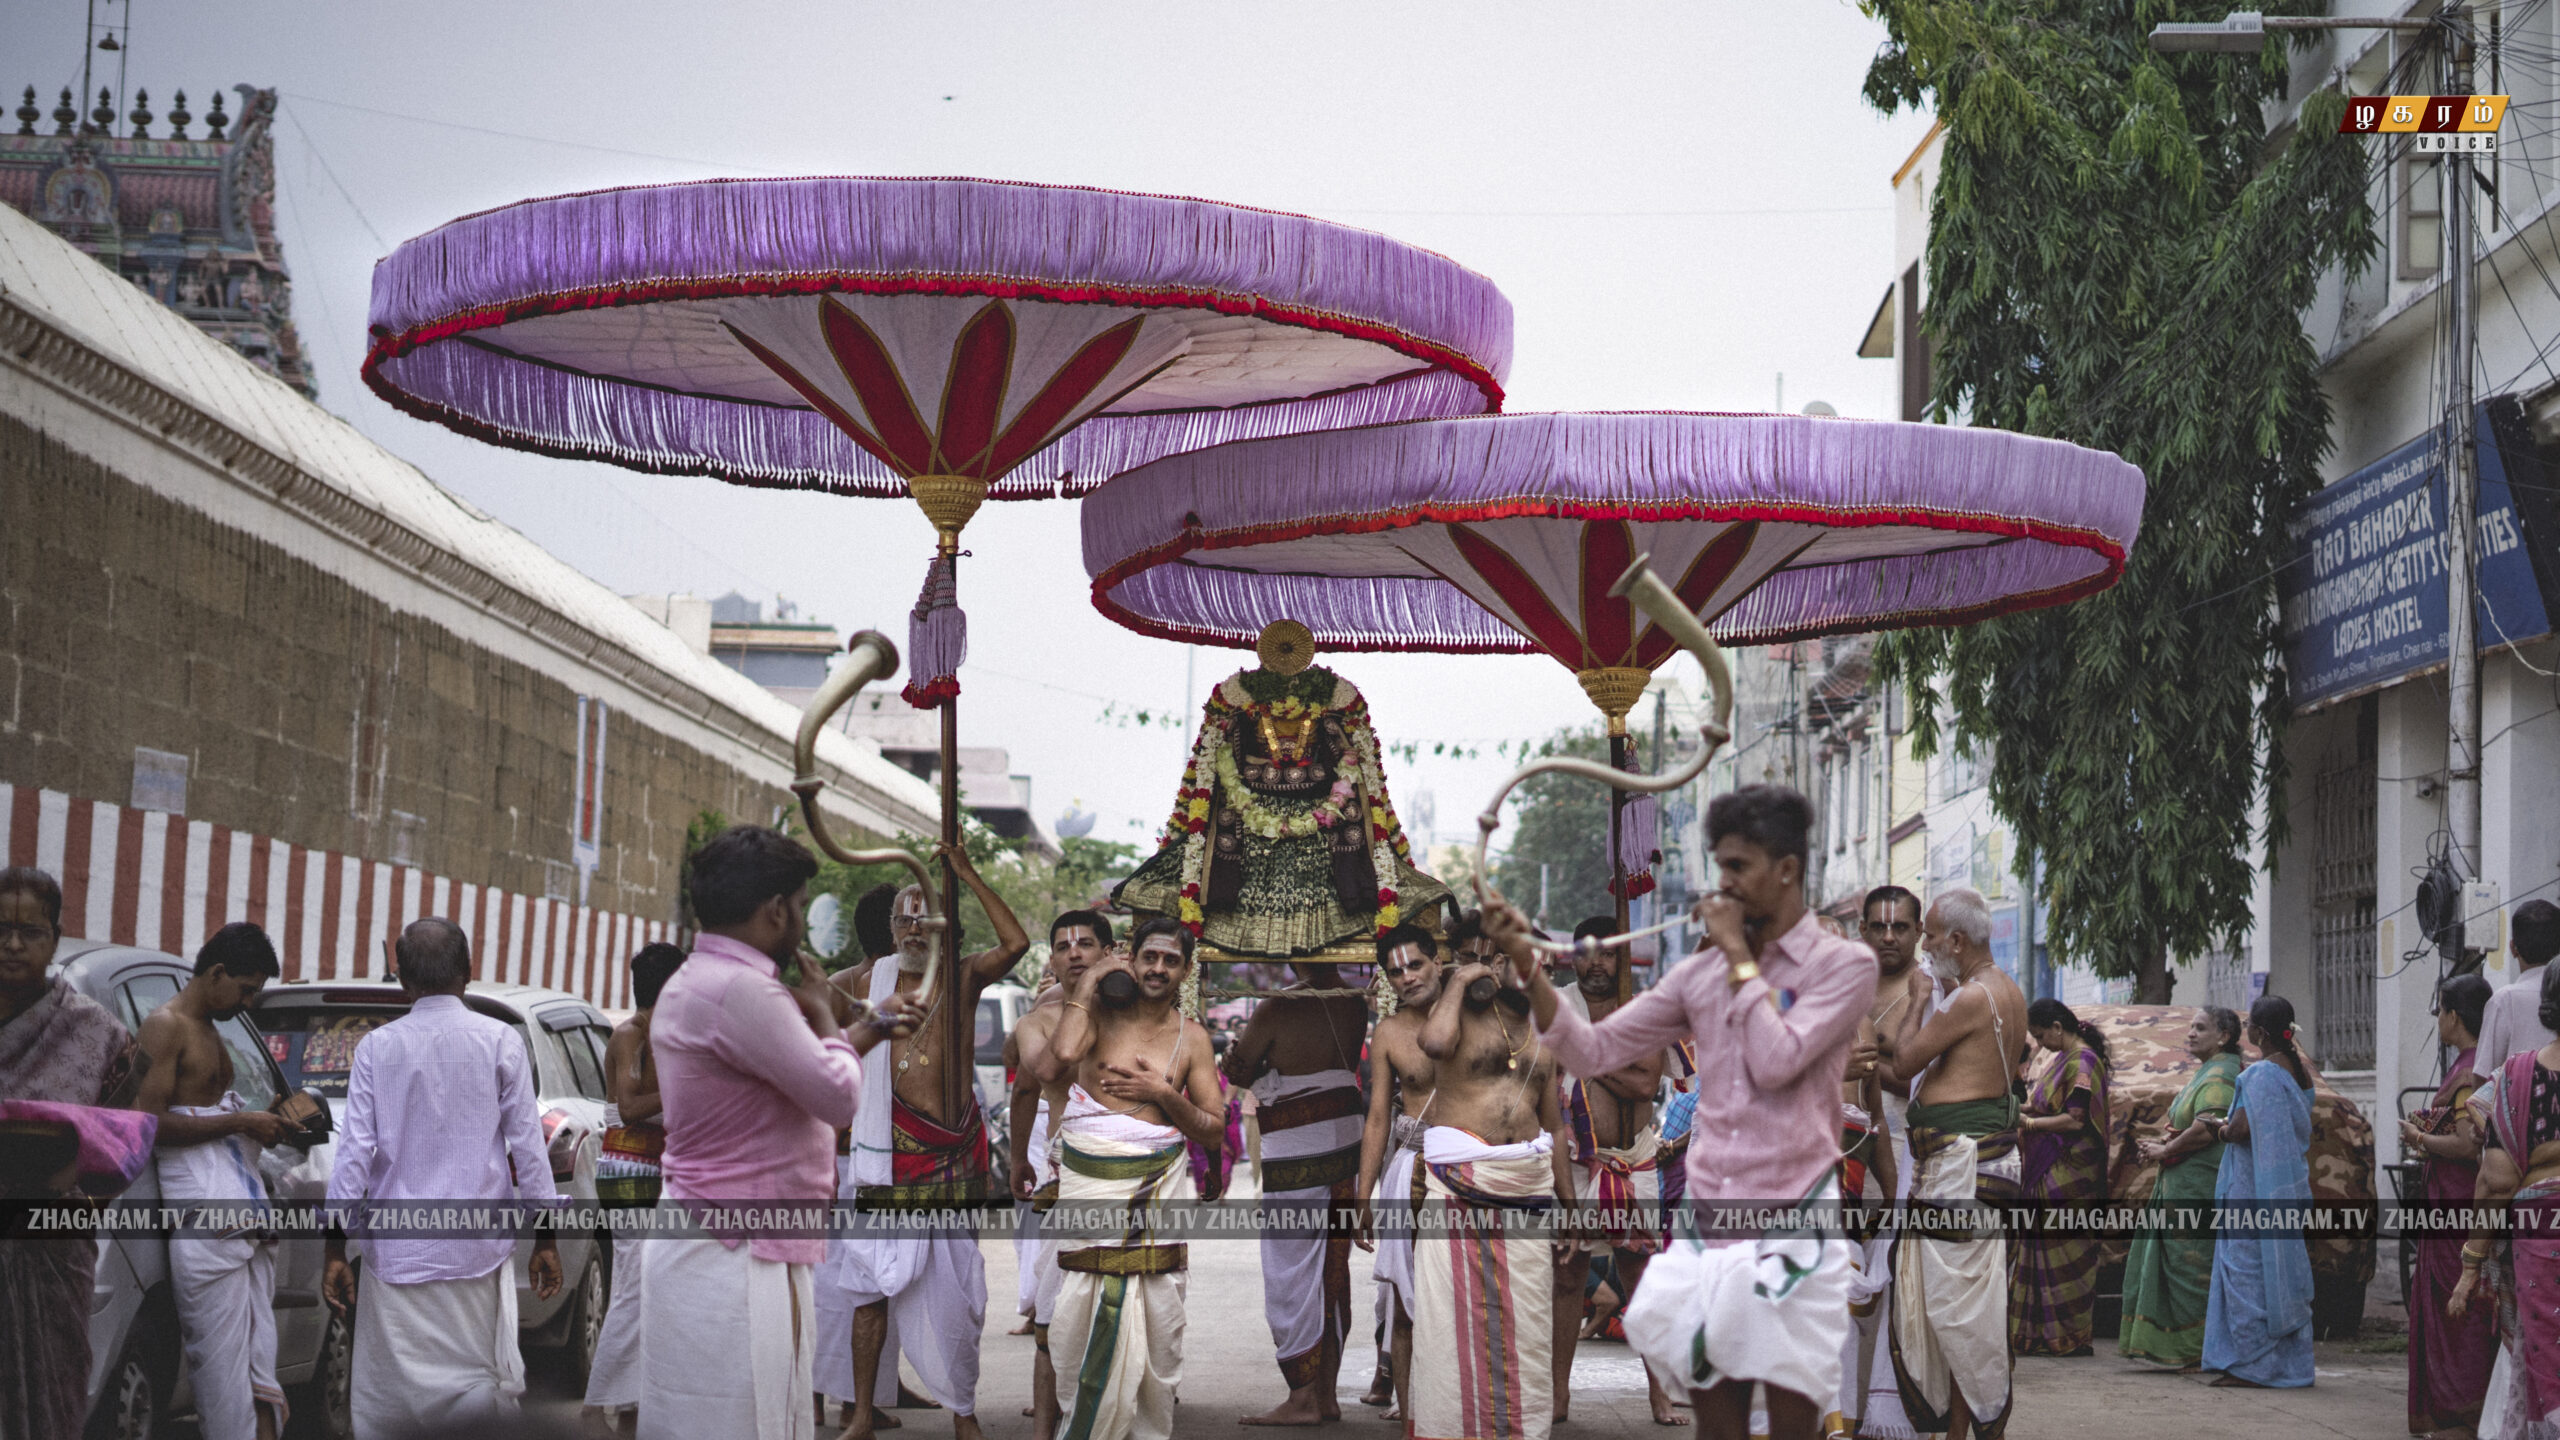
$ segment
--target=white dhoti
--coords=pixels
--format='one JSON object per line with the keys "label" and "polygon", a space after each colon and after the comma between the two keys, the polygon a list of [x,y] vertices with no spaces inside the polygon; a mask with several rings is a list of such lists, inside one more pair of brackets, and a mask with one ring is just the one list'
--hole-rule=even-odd
{"label": "white dhoti", "polygon": [[[1912,1424],[1903,1406],[1886,1332],[1891,1310],[1891,1233],[1877,1235],[1866,1243],[1850,1285],[1851,1331],[1843,1347],[1843,1369],[1839,1406],[1855,1434],[1875,1440],[1921,1440],[1922,1433]],[[1887,1093],[1884,1098],[1883,1131],[1895,1161],[1896,1193],[1888,1196],[1882,1191],[1876,1167],[1868,1167],[1865,1198],[1898,1202],[1908,1199],[1914,1178],[1903,1097]]]}
{"label": "white dhoti", "polygon": [[[1038,1292],[1040,1280],[1042,1247],[1038,1213],[1025,1205],[1020,1213],[1015,1244],[1017,1257],[1017,1313],[1038,1321]],[[1033,1172],[1035,1189],[1046,1187],[1054,1177],[1054,1168],[1048,1153],[1048,1103],[1044,1096],[1039,1102],[1027,1134],[1026,1156]]]}
{"label": "white dhoti", "polygon": [[1553,1428],[1553,1270],[1549,1241],[1536,1234],[1506,1235],[1505,1208],[1543,1209],[1552,1204],[1556,1183],[1549,1137],[1504,1146],[1489,1145],[1463,1130],[1433,1125],[1424,1136],[1428,1199],[1465,1202],[1450,1208],[1450,1224],[1415,1243],[1410,1435],[1415,1440],[1545,1440]]}
{"label": "white dhoti", "polygon": [[704,1440],[708,1437],[757,1437],[761,1440],[815,1440],[811,1400],[815,1322],[809,1265],[755,1258],[748,1243],[726,1246],[717,1239],[661,1237],[648,1243],[642,1321],[646,1366],[637,1415],[641,1440]]}
{"label": "white dhoti", "polygon": [[[849,1237],[834,1234],[829,1241],[828,1258],[815,1267],[812,1274],[813,1306],[816,1318],[816,1349],[813,1361],[813,1386],[819,1393],[844,1405],[856,1404],[857,1386],[852,1347],[854,1312],[859,1306],[840,1284],[843,1249]],[[894,1408],[900,1399],[899,1342],[896,1318],[893,1312],[885,1317],[884,1339],[873,1386],[873,1402],[876,1409]],[[839,1196],[847,1200],[854,1194],[849,1158],[840,1156],[837,1161]]]}
{"label": "white dhoti", "polygon": [[[1695,1233],[1696,1212],[1685,1207],[1678,1213],[1670,1243],[1650,1263],[1623,1316],[1627,1339],[1662,1384],[1675,1393],[1731,1382],[1757,1382],[1790,1391],[1827,1409],[1839,1392],[1843,1344],[1850,1331],[1849,1292],[1856,1248],[1835,1228],[1775,1229],[1755,1238],[1708,1238]],[[1837,1180],[1828,1176],[1804,1205],[1826,1211],[1837,1205]]]}
{"label": "white dhoti", "polygon": [[1413,1306],[1414,1244],[1409,1220],[1413,1173],[1418,1151],[1399,1147],[1389,1152],[1372,1198],[1376,1209],[1378,1232],[1375,1239],[1373,1276],[1382,1288],[1382,1301],[1390,1299],[1410,1318]]}
{"label": "white dhoti", "polygon": [[[276,1377],[277,1339],[273,1305],[276,1244],[249,1234],[207,1230],[173,1236],[168,1246],[173,1292],[204,1440],[255,1440],[257,1405],[269,1405],[280,1434],[288,1408]],[[266,1210],[269,1196],[254,1163],[257,1147],[243,1136],[231,1136],[199,1145],[161,1149],[158,1162],[163,1201],[173,1206],[205,1205],[227,1211]],[[226,1093],[217,1107],[171,1106],[171,1114],[215,1117],[245,1108],[237,1093]]]}
{"label": "white dhoti", "polygon": [[[2008,1244],[1996,1231],[1987,1238],[1933,1239],[1909,1222],[1893,1248],[1889,1327],[1896,1365],[1915,1398],[1931,1412],[1911,1417],[1918,1424],[1930,1424],[1949,1413],[1955,1393],[1960,1393],[1982,1434],[1997,1439],[2010,1413],[2013,1358],[2009,1342]],[[2019,1164],[2014,1131],[1973,1135],[1915,1126],[1912,1146],[1916,1172],[1911,1194],[1914,1203],[1958,1206],[2015,1195]]]}
{"label": "white dhoti", "polygon": [[1601,1238],[1581,1242],[1588,1253],[1601,1256],[1620,1249],[1647,1256],[1661,1249],[1661,1179],[1658,1163],[1660,1136],[1657,1128],[1649,1123],[1628,1147],[1593,1147],[1594,1162],[1572,1164],[1577,1201],[1601,1215]]}
{"label": "white dhoti", "polygon": [[649,1243],[637,1230],[613,1234],[611,1280],[607,1306],[582,1403],[600,1409],[617,1410],[638,1404],[642,1378],[641,1327],[644,1255]]}
{"label": "white dhoti", "polygon": [[[1289,1210],[1302,1220],[1328,1214],[1335,1202],[1347,1202],[1358,1171],[1365,1111],[1354,1075],[1345,1068],[1295,1075],[1264,1074],[1252,1086],[1263,1136],[1259,1174],[1265,1211]],[[1294,1390],[1318,1382],[1329,1354],[1338,1356],[1350,1324],[1348,1236],[1337,1236],[1329,1224],[1266,1227],[1260,1241],[1266,1315],[1283,1379]]]}
{"label": "white dhoti", "polygon": [[[1160,1245],[1142,1228],[1122,1243],[1060,1247],[1061,1283],[1050,1334],[1053,1361],[1059,1373],[1060,1440],[1168,1440],[1173,1428],[1175,1397],[1181,1382],[1187,1252],[1180,1245]],[[1197,1195],[1180,1132],[1114,1115],[1078,1116],[1074,1104],[1061,1127],[1060,1204],[1186,1202]]]}
{"label": "white dhoti", "polygon": [[361,1266],[351,1369],[351,1410],[355,1440],[389,1440],[430,1430],[459,1433],[472,1426],[506,1421],[517,1415],[524,1379],[513,1268],[503,1263],[486,1274],[468,1279],[395,1285],[381,1281],[371,1266]]}

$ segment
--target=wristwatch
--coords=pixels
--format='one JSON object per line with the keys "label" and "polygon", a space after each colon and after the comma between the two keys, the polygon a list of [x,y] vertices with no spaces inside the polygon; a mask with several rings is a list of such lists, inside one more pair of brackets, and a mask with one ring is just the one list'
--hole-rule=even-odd
{"label": "wristwatch", "polygon": [[1761,976],[1761,970],[1755,960],[1747,957],[1729,963],[1728,972],[1728,983],[1735,988]]}

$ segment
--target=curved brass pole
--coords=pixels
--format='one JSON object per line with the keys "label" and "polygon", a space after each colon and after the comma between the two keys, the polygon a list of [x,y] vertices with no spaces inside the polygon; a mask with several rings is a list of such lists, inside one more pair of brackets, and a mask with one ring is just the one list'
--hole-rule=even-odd
{"label": "curved brass pole", "polygon": [[930,994],[948,925],[934,907],[937,891],[930,872],[916,857],[902,849],[849,850],[833,838],[817,800],[825,782],[817,774],[815,750],[818,735],[841,708],[868,683],[895,673],[900,660],[894,644],[879,632],[866,630],[856,633],[848,643],[848,660],[828,677],[804,710],[795,740],[795,778],[789,788],[800,797],[804,819],[816,848],[829,857],[848,866],[895,864],[911,871],[928,907],[922,925],[937,941],[917,993]]}
{"label": "curved brass pole", "polygon": [[[1557,773],[1587,778],[1623,791],[1655,795],[1684,786],[1703,773],[1718,749],[1731,739],[1732,677],[1724,652],[1684,602],[1650,569],[1650,555],[1640,556],[1610,589],[1610,596],[1628,599],[1700,661],[1710,690],[1711,713],[1701,727],[1703,743],[1697,754],[1676,770],[1657,776],[1639,776],[1598,763],[1562,756],[1535,761],[1510,775],[1478,818],[1479,836],[1474,859],[1474,883],[1480,905],[1501,899],[1488,880],[1487,855],[1490,837],[1499,826],[1502,807],[1517,786],[1538,774]],[[1622,945],[1668,930],[1677,919],[1599,941],[1582,942],[1591,946]],[[1577,946],[1532,940],[1533,947],[1552,955],[1576,954]]]}

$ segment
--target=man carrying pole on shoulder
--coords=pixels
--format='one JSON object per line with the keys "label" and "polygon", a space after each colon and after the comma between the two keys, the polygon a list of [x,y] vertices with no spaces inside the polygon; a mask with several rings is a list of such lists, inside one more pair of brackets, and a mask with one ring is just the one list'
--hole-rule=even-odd
{"label": "man carrying pole on shoulder", "polygon": [[1061,1207],[1086,1215],[1107,1207],[1128,1217],[1116,1240],[1083,1245],[1057,1238],[1061,1284],[1051,1329],[1053,1347],[1076,1382],[1061,1395],[1060,1435],[1075,1440],[1168,1440],[1182,1371],[1186,1245],[1157,1242],[1151,1216],[1163,1206],[1195,1198],[1186,1142],[1197,1142],[1215,1158],[1225,1138],[1224,1109],[1208,1032],[1178,1011],[1178,997],[1193,965],[1194,936],[1178,921],[1158,915],[1133,930],[1134,954],[1097,963],[1077,983],[1038,1067],[1051,1097]]}

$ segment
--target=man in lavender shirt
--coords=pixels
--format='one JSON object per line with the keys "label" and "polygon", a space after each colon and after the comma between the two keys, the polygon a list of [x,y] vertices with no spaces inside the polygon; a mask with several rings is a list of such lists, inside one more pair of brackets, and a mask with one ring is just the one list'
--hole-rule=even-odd
{"label": "man in lavender shirt", "polygon": [[[469,1010],[462,999],[472,970],[468,938],[451,920],[426,917],[407,926],[396,943],[397,980],[412,1002],[409,1013],[366,1034],[355,1048],[328,1188],[330,1206],[363,1245],[361,1281],[346,1259],[346,1239],[331,1235],[324,1272],[324,1295],[340,1316],[354,1310],[350,1408],[356,1440],[495,1421],[515,1413],[524,1382],[511,1258],[517,1237],[503,1226],[447,1236],[362,1235],[378,1208],[408,1201],[430,1206],[549,1207],[559,1200],[538,1116],[530,1058],[515,1027]],[[555,1245],[547,1231],[537,1236],[528,1274],[537,1297],[558,1295],[563,1277]],[[411,1228],[385,1215],[384,1230]]]}
{"label": "man in lavender shirt", "polygon": [[[1543,1042],[1567,1071],[1586,1078],[1609,1074],[1688,1036],[1697,1039],[1696,1107],[1687,1159],[1687,1202],[1624,1315],[1627,1338],[1664,1385],[1689,1389],[1699,1428],[1711,1437],[1747,1437],[1754,1382],[1765,1384],[1772,1440],[1812,1440],[1839,1385],[1854,1251],[1838,1227],[1839,1089],[1859,1024],[1874,995],[1878,964],[1868,946],[1823,931],[1803,902],[1802,879],[1812,815],[1805,797],[1787,787],[1754,784],[1714,800],[1706,820],[1720,887],[1698,907],[1711,944],[1601,1022],[1585,1021],[1560,1002],[1530,944],[1526,918],[1507,904],[1488,910],[1484,925],[1512,958],[1533,1003]],[[1728,1206],[1765,1214],[1746,1227]]]}
{"label": "man in lavender shirt", "polygon": [[[823,975],[794,990],[778,978],[806,937],[806,888],[818,865],[802,846],[774,830],[738,825],[711,839],[689,862],[689,892],[701,928],[694,950],[659,995],[650,1035],[665,1128],[662,1209],[791,1208],[826,1210],[835,1195],[834,1132],[853,1123],[860,1095],[859,1052],[908,1028],[894,996],[849,1029],[842,1029]],[[816,1323],[810,1271],[827,1254],[824,1226],[744,1233],[717,1225],[708,1235],[656,1238],[647,1248],[642,1307],[643,1381],[637,1427],[640,1437],[812,1437],[815,1423],[810,1402]]]}

